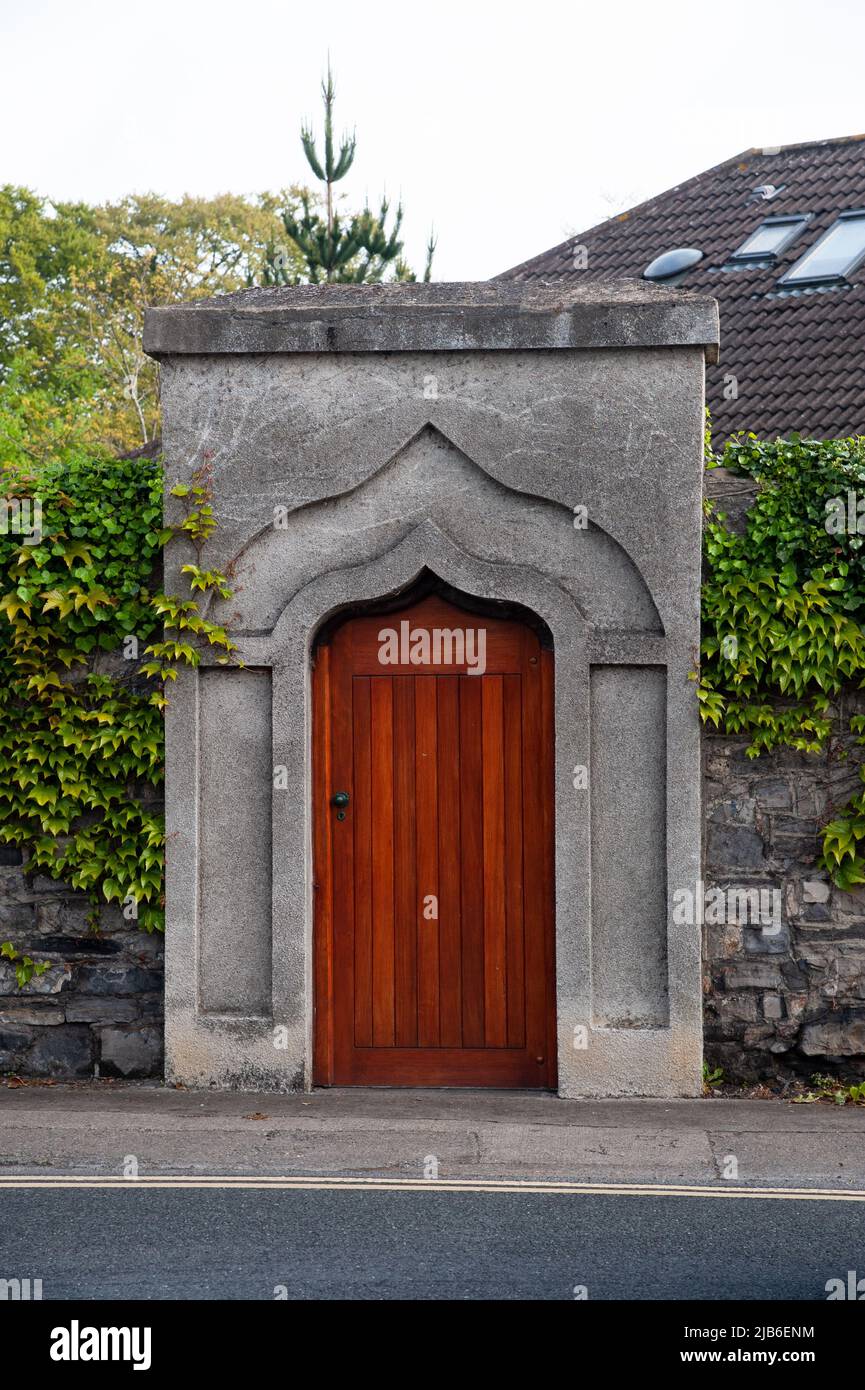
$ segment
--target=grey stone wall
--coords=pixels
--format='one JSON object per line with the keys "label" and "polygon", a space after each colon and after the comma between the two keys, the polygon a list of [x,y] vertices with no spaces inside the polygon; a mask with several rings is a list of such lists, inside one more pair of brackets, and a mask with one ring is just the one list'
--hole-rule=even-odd
{"label": "grey stone wall", "polygon": [[[839,758],[818,758],[782,751],[750,761],[744,740],[705,733],[703,741],[707,887],[777,887],[782,893],[782,927],[771,937],[745,923],[706,926],[704,933],[705,1032],[707,1060],[723,1066],[727,1079],[771,1081],[828,1069],[851,1078],[865,1077],[865,889],[841,893],[816,866],[819,827],[855,786],[855,772]],[[103,931],[96,937],[86,929],[88,905],[83,896],[44,878],[25,879],[20,852],[2,846],[0,850],[0,940],[10,939],[37,959],[52,960],[52,969],[19,992],[11,964],[0,962],[0,1072],[35,1077],[158,1077],[162,1075],[163,938],[130,929],[115,908],[104,911]]]}
{"label": "grey stone wall", "polygon": [[[819,828],[835,815],[858,785],[858,760],[850,739],[836,738],[825,755],[813,756],[782,750],[751,760],[746,755],[747,740],[704,733],[705,886],[778,889],[780,893],[781,926],[768,934],[746,920],[704,927],[705,1048],[708,1062],[721,1065],[729,1079],[776,1081],[827,1070],[853,1080],[865,1076],[865,887],[848,893],[835,889],[819,866]],[[847,727],[848,714],[865,709],[862,693],[850,691],[839,704],[839,728]]]}
{"label": "grey stone wall", "polygon": [[22,954],[51,962],[51,969],[19,990],[11,961],[0,960],[0,1074],[62,1078],[108,1076],[132,1078],[158,1076],[162,1074],[163,938],[130,928],[117,908],[104,908],[100,933],[87,930],[88,901],[85,896],[42,876],[26,877],[20,850],[0,846],[0,941],[10,940]]}

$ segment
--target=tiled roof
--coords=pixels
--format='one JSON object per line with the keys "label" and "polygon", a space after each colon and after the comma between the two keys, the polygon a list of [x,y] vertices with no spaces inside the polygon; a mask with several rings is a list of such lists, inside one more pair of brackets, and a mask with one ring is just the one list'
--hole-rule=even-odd
{"label": "tiled roof", "polygon": [[[657,255],[681,246],[701,249],[705,257],[677,282],[680,288],[714,296],[720,302],[721,364],[707,368],[707,392],[716,444],[743,428],[767,439],[795,431],[824,439],[865,433],[865,262],[851,275],[849,286],[778,293],[778,278],[833,224],[840,211],[865,207],[865,136],[746,152],[504,273],[498,278],[540,281],[638,277]],[[772,266],[723,270],[730,256],[767,216],[810,213],[812,221]],[[765,184],[785,187],[770,201],[752,199],[754,189]],[[724,375],[736,377],[739,397],[724,399]],[[586,247],[587,268],[574,270],[574,247]]]}

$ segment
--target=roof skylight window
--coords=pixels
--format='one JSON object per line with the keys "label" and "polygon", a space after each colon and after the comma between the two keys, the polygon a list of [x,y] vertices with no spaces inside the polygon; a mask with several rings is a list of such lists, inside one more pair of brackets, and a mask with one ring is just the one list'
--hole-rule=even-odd
{"label": "roof skylight window", "polygon": [[778,282],[783,285],[802,286],[841,283],[865,258],[865,208],[841,213],[833,225],[792,267]]}
{"label": "roof skylight window", "polygon": [[798,236],[810,220],[810,214],[767,217],[731,256],[731,261],[741,264],[771,264]]}
{"label": "roof skylight window", "polygon": [[671,250],[656,257],[646,268],[643,273],[643,278],[651,280],[670,280],[675,276],[680,276],[703,259],[703,252],[696,248],[690,248],[684,247]]}

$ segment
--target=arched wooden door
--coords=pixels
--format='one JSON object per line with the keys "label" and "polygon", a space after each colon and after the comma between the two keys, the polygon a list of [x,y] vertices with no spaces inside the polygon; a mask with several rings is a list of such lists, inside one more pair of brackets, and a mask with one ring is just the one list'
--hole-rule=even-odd
{"label": "arched wooden door", "polygon": [[556,1083],[554,953],[553,658],[534,630],[520,621],[469,612],[436,595],[398,611],[349,618],[317,647],[314,671],[314,894],[315,900],[314,1081],[321,1085],[554,1087]]}

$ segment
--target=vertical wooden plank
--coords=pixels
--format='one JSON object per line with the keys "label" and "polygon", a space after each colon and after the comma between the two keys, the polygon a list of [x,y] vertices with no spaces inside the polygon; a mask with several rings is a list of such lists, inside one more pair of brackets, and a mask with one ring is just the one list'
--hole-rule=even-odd
{"label": "vertical wooden plank", "polygon": [[526,1024],[526,1046],[535,1053],[539,1079],[543,1077],[547,1058],[547,1018],[545,929],[546,925],[546,896],[550,890],[546,849],[545,816],[543,801],[546,759],[543,744],[544,723],[542,678],[537,640],[527,634],[523,710],[523,805],[525,962]]}
{"label": "vertical wooden plank", "polygon": [[353,808],[350,802],[345,821],[338,821],[336,812],[329,802],[334,790],[352,791],[353,759],[352,680],[349,663],[345,658],[343,634],[338,634],[333,646],[331,661],[331,707],[330,722],[331,756],[330,783],[321,809],[329,824],[332,845],[334,1064],[337,1070],[347,1063],[353,1042],[354,1022],[354,897]]}
{"label": "vertical wooden plank", "polygon": [[461,842],[459,676],[438,676],[436,682],[438,735],[437,749],[439,901],[439,962],[440,1046],[445,1047],[462,1047],[462,1031]]}
{"label": "vertical wooden plank", "polygon": [[542,680],[542,768],[541,795],[544,808],[544,822],[543,829],[546,871],[543,901],[545,924],[545,970],[547,1038],[546,1061],[544,1083],[554,1089],[558,1082],[558,1040],[556,990],[556,888],[555,797],[556,788],[555,763],[555,688],[553,651],[544,648],[539,654]]}
{"label": "vertical wooden plank", "polygon": [[418,922],[416,877],[415,738],[415,675],[394,676],[393,726],[394,732],[394,915],[395,985],[395,1045],[399,1047],[417,1047],[417,946]]}
{"label": "vertical wooden plank", "polygon": [[352,792],[354,839],[354,889],[355,911],[354,949],[354,1046],[368,1047],[373,1045],[372,985],[372,832],[371,713],[370,677],[356,675],[353,680],[353,717],[354,775]]}
{"label": "vertical wooden plank", "polygon": [[483,843],[484,1011],[485,1044],[488,1048],[505,1046],[507,1039],[507,1015],[505,861],[503,678],[499,675],[480,676],[482,691],[482,784],[484,827]]}
{"label": "vertical wooden plank", "polygon": [[506,915],[507,1007],[507,1046],[512,1047],[525,1047],[525,983],[523,889],[522,730],[522,677],[517,674],[504,675],[504,787],[505,811]]}
{"label": "vertical wooden plank", "polygon": [[438,1047],[440,1039],[439,1000],[439,927],[440,913],[438,860],[437,677],[431,675],[415,677],[416,761],[416,827],[417,861],[416,908],[418,928],[417,958],[418,972],[418,1047]]}
{"label": "vertical wooden plank", "polygon": [[482,677],[459,676],[460,713],[461,889],[462,913],[462,991],[463,1047],[484,1047],[484,850]]}
{"label": "vertical wooden plank", "polygon": [[330,828],[326,810],[330,772],[330,647],[322,646],[317,650],[313,675],[313,789],[314,920],[313,1033],[313,1081],[319,1085],[333,1085],[333,1017],[332,1006],[333,984],[332,955],[332,873]]}
{"label": "vertical wooden plank", "polygon": [[372,889],[372,955],[373,971],[372,992],[373,1038],[374,1046],[394,1046],[394,803],[393,770],[393,685],[390,677],[373,677],[371,683]]}

